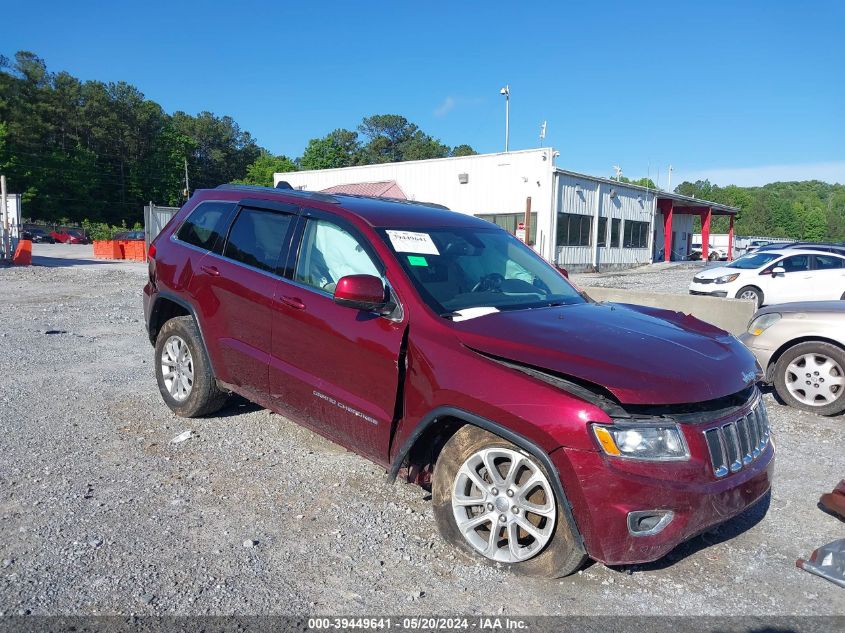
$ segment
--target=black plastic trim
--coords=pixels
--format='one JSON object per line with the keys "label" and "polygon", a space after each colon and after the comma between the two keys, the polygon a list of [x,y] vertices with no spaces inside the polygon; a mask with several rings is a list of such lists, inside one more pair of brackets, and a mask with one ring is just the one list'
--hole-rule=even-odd
{"label": "black plastic trim", "polygon": [[[200,333],[200,337],[206,357],[208,360],[212,370],[212,375],[216,376],[213,360],[209,352],[206,344],[202,326],[195,309],[192,305],[183,299],[167,291],[159,291],[156,297],[150,312],[150,321],[156,312],[156,307],[160,299],[166,299],[183,307],[194,320]],[[150,324],[148,320],[147,325],[148,335],[154,346],[154,344],[150,330]]]}
{"label": "black plastic trim", "polygon": [[388,472],[387,479],[391,484],[396,480],[398,473],[411,449],[422,434],[433,424],[443,417],[455,418],[489,431],[499,436],[526,451],[540,461],[551,477],[551,482],[561,502],[567,521],[576,541],[575,545],[585,554],[587,553],[583,543],[583,539],[575,521],[570,502],[563,489],[558,472],[547,453],[533,442],[503,426],[497,423],[458,408],[443,406],[433,410],[423,417],[397,454]]}

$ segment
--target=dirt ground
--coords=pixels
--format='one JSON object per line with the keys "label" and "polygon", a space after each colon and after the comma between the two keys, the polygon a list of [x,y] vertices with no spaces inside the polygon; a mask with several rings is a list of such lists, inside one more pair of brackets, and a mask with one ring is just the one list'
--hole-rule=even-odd
{"label": "dirt ground", "polygon": [[[143,264],[93,262],[90,246],[35,245],[35,267],[0,270],[0,615],[29,614],[566,614],[845,615],[845,590],[795,568],[795,561],[825,543],[845,537],[845,524],[817,509],[817,497],[845,476],[845,417],[823,418],[786,408],[766,395],[778,454],[776,480],[768,513],[761,507],[686,544],[656,564],[620,570],[594,564],[563,580],[526,579],[464,559],[438,537],[426,492],[409,484],[387,485],[381,468],[276,415],[235,397],[217,416],[198,420],[177,419],[162,402],[156,387],[150,346],[144,330],[140,296],[146,270]],[[625,274],[623,282],[651,286],[656,273],[647,270]],[[693,270],[672,269],[682,292]],[[195,435],[176,445],[170,440],[188,429]]]}

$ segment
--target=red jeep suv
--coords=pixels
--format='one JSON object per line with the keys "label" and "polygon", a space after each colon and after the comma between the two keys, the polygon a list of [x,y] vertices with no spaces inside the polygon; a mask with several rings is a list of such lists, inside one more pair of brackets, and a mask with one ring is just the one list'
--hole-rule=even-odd
{"label": "red jeep suv", "polygon": [[435,516],[441,536],[465,551],[532,575],[561,576],[575,572],[588,557],[612,565],[655,561],[681,542],[738,514],[769,493],[774,457],[766,412],[756,385],[757,368],[751,353],[733,336],[685,314],[639,306],[593,302],[522,242],[492,223],[434,205],[266,188],[227,185],[197,192],[152,243],[143,303],[159,388],[165,402],[178,416],[202,416],[220,409],[231,391],[289,417],[387,468],[391,481],[398,476],[431,488]]}

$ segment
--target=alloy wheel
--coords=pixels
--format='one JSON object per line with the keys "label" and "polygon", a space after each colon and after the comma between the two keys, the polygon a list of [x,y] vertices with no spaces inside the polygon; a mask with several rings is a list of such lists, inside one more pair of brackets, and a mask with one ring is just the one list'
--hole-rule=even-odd
{"label": "alloy wheel", "polygon": [[808,353],[795,358],[786,368],[785,383],[790,394],[798,401],[808,406],[819,407],[829,405],[840,397],[845,387],[845,373],[840,365],[833,359],[823,354],[815,353]]}
{"label": "alloy wheel", "polygon": [[536,463],[521,452],[502,447],[492,447],[477,451],[466,460],[457,473],[452,494],[452,509],[457,527],[468,543],[477,551],[489,559],[506,563],[514,563],[527,560],[540,553],[553,536],[556,516],[555,497],[548,479]]}
{"label": "alloy wheel", "polygon": [[167,339],[163,347],[161,355],[161,368],[164,385],[168,392],[177,402],[184,402],[190,395],[193,387],[194,373],[193,359],[187,343],[181,337],[174,335]]}

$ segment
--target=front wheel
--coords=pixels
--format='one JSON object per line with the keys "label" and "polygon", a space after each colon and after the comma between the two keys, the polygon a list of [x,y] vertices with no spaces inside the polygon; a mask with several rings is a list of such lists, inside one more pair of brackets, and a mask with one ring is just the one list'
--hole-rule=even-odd
{"label": "front wheel", "polygon": [[845,410],[845,350],[828,343],[811,341],[796,345],[784,352],[776,363],[774,381],[776,391],[783,401],[796,408],[826,416],[837,414]]}
{"label": "front wheel", "polygon": [[434,512],[440,534],[449,542],[465,552],[478,556],[491,563],[502,563],[516,572],[534,576],[557,577],[572,574],[582,566],[586,557],[568,523],[546,471],[534,458],[503,439],[477,427],[467,425],[460,429],[445,445],[436,462],[432,486]]}
{"label": "front wheel", "polygon": [[746,299],[754,301],[756,309],[762,305],[763,299],[763,294],[761,290],[753,286],[745,286],[738,291],[735,298],[742,299]]}

